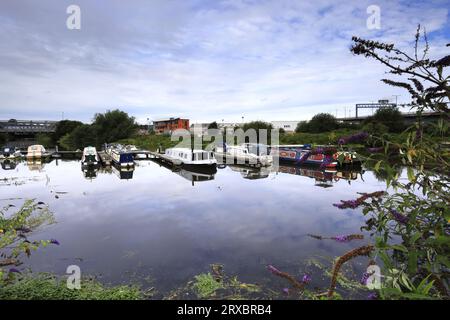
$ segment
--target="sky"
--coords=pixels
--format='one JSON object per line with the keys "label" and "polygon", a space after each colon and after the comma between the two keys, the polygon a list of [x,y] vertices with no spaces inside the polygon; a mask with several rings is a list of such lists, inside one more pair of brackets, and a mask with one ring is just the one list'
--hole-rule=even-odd
{"label": "sky", "polygon": [[[354,104],[387,99],[404,103],[410,102],[407,92],[384,84],[379,80],[387,75],[384,67],[349,51],[352,35],[375,40],[395,43],[401,48],[410,49],[418,23],[425,27],[428,35],[431,56],[442,57],[450,49],[444,45],[450,42],[449,0],[399,1],[259,0],[44,0],[0,0],[0,119],[60,120],[64,118],[90,122],[95,114],[118,108],[127,112],[141,122],[171,117],[186,117],[193,122],[230,122],[260,120],[307,120],[320,111],[339,116],[354,115]],[[380,29],[367,28],[367,9],[371,4],[380,7]],[[69,29],[66,22],[70,15],[66,11],[69,4],[80,7],[80,29]]]}

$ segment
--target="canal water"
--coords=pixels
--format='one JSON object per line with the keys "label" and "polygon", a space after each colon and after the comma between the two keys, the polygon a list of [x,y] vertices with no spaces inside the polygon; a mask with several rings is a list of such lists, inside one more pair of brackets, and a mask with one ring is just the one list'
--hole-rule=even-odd
{"label": "canal water", "polygon": [[[305,272],[312,276],[311,288],[317,287],[326,288],[330,279],[316,269],[314,261],[330,267],[334,258],[353,248],[367,243],[368,238],[345,243],[311,238],[308,234],[327,236],[358,233],[365,220],[360,210],[339,210],[332,205],[342,199],[355,199],[358,192],[371,192],[385,189],[385,183],[369,171],[337,172],[306,168],[281,167],[277,170],[251,170],[234,166],[219,168],[215,174],[198,174],[183,170],[175,172],[152,161],[138,161],[134,170],[121,172],[114,168],[83,172],[79,161],[55,160],[46,164],[21,162],[14,165],[3,164],[0,173],[0,205],[13,204],[20,207],[24,200],[32,198],[46,203],[54,214],[56,223],[40,228],[33,233],[32,239],[55,239],[61,244],[39,249],[19,267],[22,271],[29,267],[35,272],[52,272],[63,276],[68,265],[78,265],[84,275],[91,275],[108,284],[138,283],[145,288],[155,287],[156,298],[162,298],[171,291],[184,285],[198,274],[211,271],[210,264],[223,264],[226,275],[237,275],[240,281],[263,284],[277,293],[290,286],[286,281],[271,274],[265,267],[269,264],[300,278]],[[367,264],[367,260],[357,260],[353,264],[355,279],[359,279]],[[351,294],[340,288],[342,294]]]}

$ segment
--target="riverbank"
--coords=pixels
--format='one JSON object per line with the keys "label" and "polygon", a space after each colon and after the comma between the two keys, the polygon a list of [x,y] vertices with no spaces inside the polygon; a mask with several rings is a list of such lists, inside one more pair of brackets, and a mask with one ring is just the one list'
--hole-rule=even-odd
{"label": "riverbank", "polygon": [[[320,133],[284,133],[280,134],[279,144],[310,144],[325,145],[329,144],[336,145],[339,138],[353,135],[361,132],[361,130],[347,129],[339,129],[328,132]],[[137,136],[131,138],[119,140],[118,143],[135,145],[140,148],[148,150],[155,151],[161,146],[163,149],[175,146],[179,141],[171,141],[171,137],[168,135],[163,135],[149,134],[151,135]],[[391,142],[398,143],[405,140],[407,134],[401,133],[387,133],[383,136]],[[437,141],[448,139],[448,137],[439,137],[427,135],[427,138]],[[360,144],[349,144],[348,147],[360,148],[364,146]],[[209,142],[205,142],[206,146]]]}

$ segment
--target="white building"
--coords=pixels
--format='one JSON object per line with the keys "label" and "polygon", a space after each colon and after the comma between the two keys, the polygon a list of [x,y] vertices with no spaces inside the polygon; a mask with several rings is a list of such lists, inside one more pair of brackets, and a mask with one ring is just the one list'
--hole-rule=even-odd
{"label": "white building", "polygon": [[271,125],[272,124],[274,129],[284,129],[286,133],[287,132],[294,132],[297,126],[300,121],[271,121]]}

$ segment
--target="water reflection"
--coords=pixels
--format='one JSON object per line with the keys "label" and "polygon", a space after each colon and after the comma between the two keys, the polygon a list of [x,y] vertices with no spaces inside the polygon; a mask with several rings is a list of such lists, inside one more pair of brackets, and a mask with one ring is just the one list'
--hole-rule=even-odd
{"label": "water reflection", "polygon": [[364,172],[361,168],[348,170],[344,169],[333,169],[329,168],[323,169],[315,167],[294,166],[280,165],[276,172],[280,173],[296,175],[303,176],[311,178],[315,180],[315,185],[321,187],[327,188],[333,186],[333,184],[341,180],[346,180],[349,184],[350,182],[358,179],[358,177],[363,178],[362,176]]}
{"label": "water reflection", "polygon": [[[259,179],[263,179],[268,178],[271,172],[271,168],[269,167],[265,167],[257,168],[245,166],[233,165],[229,165],[228,167],[233,171],[235,172],[239,172],[244,179],[254,180]],[[223,169],[227,167],[226,165],[224,165],[219,168]]]}
{"label": "water reflection", "polygon": [[95,179],[97,176],[98,171],[98,167],[96,166],[83,166],[82,164],[82,171],[85,178],[89,180]]}
{"label": "water reflection", "polygon": [[28,159],[27,162],[28,169],[31,171],[38,171],[40,172],[44,169],[46,162],[40,159],[31,159],[33,160]]}
{"label": "water reflection", "polygon": [[17,162],[13,160],[2,160],[1,162],[1,166],[3,170],[14,170],[17,166]]}
{"label": "water reflection", "polygon": [[133,179],[133,176],[135,169],[134,167],[127,167],[129,168],[123,167],[119,167],[115,165],[110,165],[112,166],[103,166],[95,169],[96,173],[104,174],[113,175],[117,176],[120,180],[129,180]]}
{"label": "water reflection", "polygon": [[[30,267],[35,272],[55,272],[63,276],[69,264],[79,264],[84,274],[99,276],[105,283],[138,282],[146,286],[145,279],[152,278],[152,285],[164,294],[184,284],[197,274],[207,271],[211,263],[224,263],[227,273],[238,275],[243,282],[261,282],[269,278],[276,284],[283,283],[267,274],[265,266],[270,263],[292,273],[302,269],[302,264],[312,257],[318,256],[334,258],[353,248],[355,244],[318,241],[307,236],[311,234],[331,236],[358,232],[365,219],[358,210],[338,210],[332,205],[342,199],[353,199],[357,192],[371,192],[385,189],[385,184],[377,180],[371,171],[364,173],[364,182],[359,172],[336,171],[331,172],[313,168],[280,167],[277,172],[269,168],[255,169],[233,166],[220,167],[217,173],[196,172],[185,168],[174,169],[153,161],[140,161],[133,172],[123,172],[113,167],[101,167],[96,170],[82,171],[80,161],[55,160],[40,167],[42,171],[35,171],[36,164],[30,165],[24,161],[18,163],[15,170],[0,170],[1,206],[11,203],[19,208],[24,198],[35,198],[48,204],[55,216],[57,223],[39,231],[36,239],[57,239],[62,245],[38,251],[25,261],[23,268]],[[334,188],[314,188],[315,179],[332,181]],[[130,180],[120,180],[126,174]],[[321,281],[313,273],[314,281]],[[321,283],[314,282],[313,287]]]}
{"label": "water reflection", "polygon": [[216,167],[211,167],[203,168],[192,166],[186,166],[178,167],[170,165],[163,161],[156,159],[151,159],[150,161],[178,175],[191,182],[191,185],[194,186],[196,182],[201,182],[214,180],[215,175],[217,171]]}

